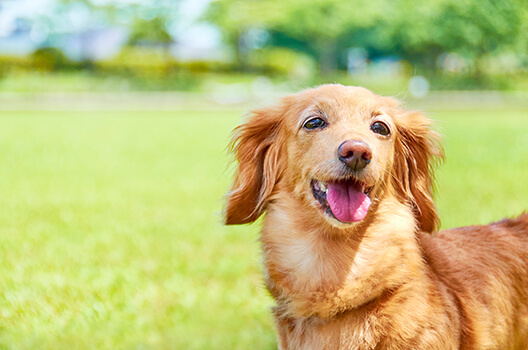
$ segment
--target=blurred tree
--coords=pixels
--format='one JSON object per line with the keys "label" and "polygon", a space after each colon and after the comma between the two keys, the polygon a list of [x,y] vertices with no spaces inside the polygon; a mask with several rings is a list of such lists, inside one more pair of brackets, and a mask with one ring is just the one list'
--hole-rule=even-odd
{"label": "blurred tree", "polygon": [[435,69],[438,56],[446,52],[455,52],[475,60],[476,74],[480,74],[478,61],[488,53],[513,47],[526,46],[526,21],[528,14],[528,0],[430,0],[426,2],[417,2],[413,0],[372,0],[368,1],[316,0],[221,0],[212,3],[206,18],[220,26],[225,36],[226,42],[234,47],[239,61],[244,63],[248,49],[243,37],[254,27],[270,31],[270,45],[287,45],[306,52],[316,58],[323,73],[333,70],[337,64],[339,54],[349,47],[365,47],[371,55],[396,55],[426,68]]}
{"label": "blurred tree", "polygon": [[174,40],[178,33],[175,25],[181,22],[180,6],[184,0],[151,0],[131,1],[128,3],[109,0],[104,1],[98,0],[58,0],[59,7],[63,13],[67,13],[70,8],[74,10],[82,6],[88,9],[90,27],[85,28],[85,31],[91,27],[103,27],[111,25],[115,25],[128,28],[130,32],[127,44],[134,46],[139,45],[162,48],[161,54],[168,60],[170,56],[169,50],[169,46]]}
{"label": "blurred tree", "polygon": [[160,16],[149,19],[138,18],[134,22],[131,29],[131,34],[129,40],[129,44],[135,45],[143,43],[157,43],[165,45],[172,42],[172,36],[168,32],[166,28],[166,18]]}
{"label": "blurred tree", "polygon": [[31,55],[31,58],[33,65],[37,70],[45,72],[50,72],[56,70],[61,69],[71,63],[69,61],[62,51],[56,48],[47,47],[38,49]]}
{"label": "blurred tree", "polygon": [[431,0],[427,2],[417,2],[410,0],[399,0],[393,9],[396,15],[384,23],[390,29],[392,41],[399,44],[393,48],[396,53],[414,63],[422,64],[429,68],[434,69],[437,57],[444,52],[455,52],[472,59],[476,62],[475,67],[475,74],[480,75],[479,62],[486,54],[499,50],[504,50],[514,46],[522,36],[526,38],[526,34],[523,30],[523,25],[528,9],[528,2],[521,0]]}
{"label": "blurred tree", "polygon": [[220,26],[224,33],[227,42],[236,49],[237,57],[240,62],[244,62],[245,58],[244,35],[252,28],[264,28],[276,34],[280,39],[276,43],[295,41],[299,47],[316,57],[322,72],[326,73],[336,68],[341,37],[352,34],[360,29],[374,26],[383,14],[383,6],[388,0],[357,1],[359,2],[336,0],[291,0],[287,1],[277,0],[255,1],[233,0],[224,0],[212,3],[207,18]]}
{"label": "blurred tree", "polygon": [[155,42],[165,44],[169,43],[176,33],[172,32],[169,27],[180,20],[180,8],[183,0],[152,0],[130,1],[130,3],[120,2],[109,0],[105,1],[97,0],[58,0],[57,7],[57,13],[68,14],[68,9],[77,10],[80,5],[84,6],[89,9],[90,17],[92,21],[89,22],[89,26],[119,25],[129,27],[131,31],[131,35],[129,41],[132,45],[141,42]]}

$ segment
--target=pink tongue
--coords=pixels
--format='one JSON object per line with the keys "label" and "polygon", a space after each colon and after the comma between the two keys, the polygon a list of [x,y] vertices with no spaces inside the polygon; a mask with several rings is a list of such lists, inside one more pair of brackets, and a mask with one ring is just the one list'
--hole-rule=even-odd
{"label": "pink tongue", "polygon": [[342,222],[355,222],[363,220],[365,217],[371,204],[370,198],[365,194],[363,192],[360,185],[350,182],[341,182],[337,183],[328,183],[328,192],[326,198],[332,212],[337,219]]}

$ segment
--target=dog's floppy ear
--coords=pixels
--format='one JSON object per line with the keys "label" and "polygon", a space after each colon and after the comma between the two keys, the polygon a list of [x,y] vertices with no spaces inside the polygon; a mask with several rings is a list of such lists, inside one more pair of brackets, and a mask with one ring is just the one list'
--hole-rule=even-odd
{"label": "dog's floppy ear", "polygon": [[225,211],[225,221],[227,225],[251,223],[255,221],[263,212],[276,183],[280,177],[283,167],[281,163],[280,150],[281,143],[279,139],[282,115],[280,107],[269,107],[255,111],[247,122],[236,128],[230,146],[230,150],[235,156],[238,166],[235,173],[233,186],[227,196]]}
{"label": "dog's floppy ear", "polygon": [[418,226],[422,231],[431,233],[438,229],[440,221],[433,199],[434,181],[434,171],[438,161],[443,159],[443,150],[440,144],[440,138],[439,134],[430,129],[431,121],[419,112],[398,110],[396,120],[397,133],[395,143],[395,153],[393,182],[396,189],[405,199],[411,203]]}

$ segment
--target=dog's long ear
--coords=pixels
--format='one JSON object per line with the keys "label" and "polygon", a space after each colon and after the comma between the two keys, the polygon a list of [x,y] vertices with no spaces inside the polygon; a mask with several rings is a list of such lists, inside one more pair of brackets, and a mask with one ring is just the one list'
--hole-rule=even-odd
{"label": "dog's long ear", "polygon": [[235,156],[238,166],[235,173],[234,180],[231,190],[227,195],[225,211],[225,221],[227,225],[251,223],[255,221],[263,212],[274,187],[281,175],[283,167],[280,155],[281,141],[279,141],[282,115],[280,107],[268,107],[254,112],[248,121],[235,129],[230,146],[230,150]]}
{"label": "dog's long ear", "polygon": [[419,229],[425,232],[433,232],[438,229],[440,222],[436,207],[433,200],[434,180],[434,171],[439,161],[443,159],[444,153],[440,143],[440,138],[439,134],[430,129],[431,121],[419,112],[397,110],[396,121],[397,133],[395,143],[395,154],[393,184],[397,191],[413,206],[413,210]]}

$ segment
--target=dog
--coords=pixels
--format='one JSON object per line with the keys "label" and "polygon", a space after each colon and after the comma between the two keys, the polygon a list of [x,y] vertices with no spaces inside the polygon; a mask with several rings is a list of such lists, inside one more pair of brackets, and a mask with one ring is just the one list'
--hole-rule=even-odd
{"label": "dog", "polygon": [[237,162],[232,188],[226,196],[225,221],[227,225],[252,223],[265,213],[260,237],[266,286],[277,303],[273,310],[280,349],[528,349],[528,214],[483,226],[475,226],[438,231],[439,217],[433,200],[434,170],[443,157],[440,135],[431,129],[431,121],[419,112],[404,110],[394,98],[379,96],[364,88],[338,85],[325,85],[283,98],[277,105],[256,110],[244,124],[235,129],[230,149]]}

